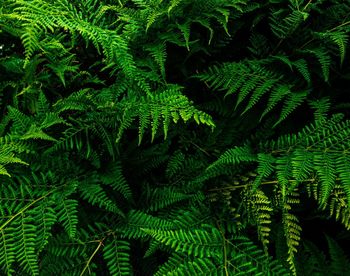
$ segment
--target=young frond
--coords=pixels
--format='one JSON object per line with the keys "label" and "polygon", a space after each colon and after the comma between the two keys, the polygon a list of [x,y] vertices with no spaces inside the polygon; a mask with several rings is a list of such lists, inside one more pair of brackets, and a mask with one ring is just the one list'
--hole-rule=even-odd
{"label": "young frond", "polygon": [[268,253],[269,236],[271,229],[271,214],[273,210],[272,205],[271,207],[271,202],[268,197],[264,193],[264,192],[260,190],[256,190],[255,192],[247,192],[244,196],[243,202],[245,203],[247,209],[247,213],[249,217],[248,220],[251,220],[253,224],[256,224],[259,238],[264,246],[264,251]]}
{"label": "young frond", "polygon": [[300,238],[301,231],[301,227],[300,227],[298,218],[294,215],[290,213],[286,210],[290,209],[289,205],[286,205],[283,214],[282,220],[284,228],[284,232],[288,249],[288,255],[287,262],[289,263],[291,271],[292,271],[293,275],[297,275],[297,273],[295,263],[295,255],[297,252],[301,237]]}

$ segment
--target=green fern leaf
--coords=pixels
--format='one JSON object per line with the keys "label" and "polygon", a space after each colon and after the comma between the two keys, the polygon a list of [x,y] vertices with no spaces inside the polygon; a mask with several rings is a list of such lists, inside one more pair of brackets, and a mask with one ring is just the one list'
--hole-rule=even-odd
{"label": "green fern leaf", "polygon": [[167,275],[167,273],[170,273],[176,269],[183,263],[187,261],[190,257],[183,253],[179,253],[175,252],[176,253],[172,253],[172,254],[165,263],[160,266],[159,267],[157,271],[154,275],[155,276],[160,276]]}
{"label": "green fern leaf", "polygon": [[330,69],[331,63],[331,58],[328,52],[325,48],[314,48],[316,49],[306,50],[306,52],[313,54],[318,60],[321,66],[323,77],[326,82],[330,81],[329,80]]}
{"label": "green fern leaf", "polygon": [[350,262],[345,253],[339,245],[331,238],[327,236],[326,236],[328,244],[330,256],[331,258],[331,264],[329,270],[333,275],[345,275],[350,267]]}
{"label": "green fern leaf", "polygon": [[343,63],[345,58],[346,50],[348,43],[349,36],[345,33],[341,31],[335,31],[337,32],[333,32],[327,33],[327,34],[334,43],[338,46],[340,55],[340,60],[341,66]]}
{"label": "green fern leaf", "polygon": [[107,263],[108,269],[111,275],[121,276],[124,275],[131,275],[132,273],[130,261],[129,250],[130,252],[130,245],[128,241],[118,240],[114,237],[107,240],[106,244],[103,250],[103,256]]}
{"label": "green fern leaf", "polygon": [[168,271],[167,270],[165,275],[164,273],[163,275],[172,276],[177,276],[189,274],[194,275],[209,275],[216,276],[223,275],[223,269],[219,266],[214,263],[211,259],[207,258],[197,258],[192,261],[180,264],[179,266],[172,270]]}
{"label": "green fern leaf", "polygon": [[39,270],[38,257],[35,251],[36,228],[33,224],[33,218],[27,217],[22,213],[15,221],[13,221],[8,229],[11,234],[13,238],[13,245],[16,258],[18,262],[22,264],[23,268],[31,275],[39,275]]}
{"label": "green fern leaf", "polygon": [[257,171],[258,175],[254,181],[252,189],[255,190],[258,188],[261,183],[263,179],[268,177],[273,173],[274,169],[275,158],[272,155],[268,154],[259,153],[258,156],[258,163],[259,163]]}
{"label": "green fern leaf", "polygon": [[96,205],[108,211],[112,212],[121,216],[124,217],[124,213],[118,207],[107,195],[103,188],[99,184],[91,183],[90,183],[86,181],[84,184],[79,187],[81,194],[82,198],[86,200],[93,205]]}
{"label": "green fern leaf", "polygon": [[274,125],[273,127],[275,127],[288,117],[288,115],[292,112],[300,105],[304,102],[308,94],[308,91],[302,91],[300,92],[296,92],[289,94],[288,98],[286,99],[285,100],[285,104],[283,108],[282,109],[280,116],[278,120]]}
{"label": "green fern leaf", "polygon": [[30,210],[29,214],[32,215],[35,221],[36,227],[36,247],[40,253],[48,243],[48,239],[51,237],[52,233],[52,229],[53,225],[57,222],[57,218],[54,209],[49,205],[53,203],[46,202],[45,202],[34,208],[35,209]]}
{"label": "green fern leaf", "polygon": [[228,165],[233,165],[242,162],[248,162],[257,161],[257,159],[256,155],[252,153],[251,148],[247,145],[242,147],[237,147],[228,150],[220,156],[220,158],[208,167],[207,170],[210,170],[216,167],[227,164]]}
{"label": "green fern leaf", "polygon": [[283,86],[279,86],[274,89],[273,89],[268,101],[266,109],[265,109],[260,118],[260,122],[274,107],[288,95],[291,93],[291,87],[288,85],[281,85]]}
{"label": "green fern leaf", "polygon": [[247,192],[244,197],[244,201],[246,205],[248,216],[252,218],[253,223],[257,225],[258,235],[263,245],[265,253],[268,253],[269,236],[271,229],[271,215],[273,210],[271,206],[271,202],[268,198],[262,190],[257,190],[253,192]]}
{"label": "green fern leaf", "polygon": [[340,180],[342,184],[342,188],[343,188],[345,192],[347,197],[347,201],[350,202],[350,157],[346,155],[340,155],[336,160],[336,170],[340,178]]}
{"label": "green fern leaf", "polygon": [[66,231],[69,236],[73,238],[76,234],[77,230],[78,218],[77,214],[78,212],[77,208],[78,204],[78,201],[73,199],[61,199],[58,204],[56,209],[59,222],[62,223],[62,224]]}
{"label": "green fern leaf", "polygon": [[299,222],[296,216],[287,212],[286,211],[283,215],[283,222],[286,240],[288,248],[288,256],[287,260],[290,266],[290,268],[294,275],[296,275],[295,258],[294,260],[295,253],[296,255],[298,244],[299,246],[301,228],[298,223],[300,223]]}
{"label": "green fern leaf", "polygon": [[320,179],[321,183],[321,197],[320,201],[321,205],[325,204],[335,186],[336,174],[335,163],[334,156],[329,153],[325,152],[322,154],[318,154],[314,155],[314,160],[315,168]]}
{"label": "green fern leaf", "polygon": [[142,231],[149,235],[158,241],[172,248],[177,252],[181,252],[186,253],[190,255],[199,256],[200,258],[214,256],[218,255],[221,249],[222,245],[222,239],[221,235],[217,230],[213,229],[209,232],[210,231],[196,229],[194,230],[159,230],[142,228]]}
{"label": "green fern leaf", "polygon": [[12,247],[13,239],[7,228],[0,230],[1,237],[0,244],[0,270],[8,275],[12,275],[15,271],[12,265],[15,261],[15,253],[13,245]]}
{"label": "green fern leaf", "polygon": [[177,26],[183,35],[184,39],[185,39],[185,43],[188,51],[190,51],[189,43],[190,35],[190,21],[186,21],[185,23],[181,24],[177,24]]}
{"label": "green fern leaf", "polygon": [[134,238],[146,237],[147,233],[141,229],[153,229],[157,229],[161,231],[166,231],[167,230],[176,228],[176,222],[166,219],[159,218],[145,213],[141,211],[131,210],[127,215],[127,224],[122,228],[120,228],[123,237]]}
{"label": "green fern leaf", "polygon": [[300,59],[298,60],[293,62],[293,64],[297,69],[309,85],[311,85],[311,80],[310,71],[308,67],[307,63],[304,59]]}
{"label": "green fern leaf", "polygon": [[[302,181],[308,178],[308,177],[311,173],[313,168],[313,154],[307,151],[296,149],[294,152],[292,159],[292,167],[293,165],[292,174],[293,176],[296,181]],[[294,186],[293,188],[290,189],[294,189]]]}
{"label": "green fern leaf", "polygon": [[121,162],[114,162],[109,165],[109,166],[106,173],[101,176],[103,184],[111,186],[113,189],[119,192],[123,195],[126,200],[132,201],[133,199],[132,191],[123,174],[122,167],[120,163]]}

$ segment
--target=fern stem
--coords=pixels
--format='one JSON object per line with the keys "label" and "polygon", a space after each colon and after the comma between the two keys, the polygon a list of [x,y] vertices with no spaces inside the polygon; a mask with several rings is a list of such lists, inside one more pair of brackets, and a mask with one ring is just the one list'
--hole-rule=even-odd
{"label": "fern stem", "polygon": [[98,245],[93,253],[88,260],[83,270],[80,275],[80,276],[84,275],[85,271],[88,269],[90,264],[92,260],[99,250],[103,244],[103,242],[105,238],[101,239],[103,240],[100,240]]}
{"label": "fern stem", "polygon": [[226,247],[227,241],[218,221],[216,221],[217,225],[219,231],[222,236],[223,240],[223,247],[224,261],[224,265],[225,275],[228,276],[229,276],[228,268],[227,251]]}
{"label": "fern stem", "polygon": [[191,141],[190,142],[190,143],[205,154],[210,157],[211,155],[204,149],[199,146],[195,143]]}
{"label": "fern stem", "polygon": [[[235,190],[241,188],[246,188],[246,187],[254,185],[253,183],[249,183],[242,185],[238,185],[232,186],[232,185],[220,188],[214,188],[207,191],[214,191],[231,190]],[[280,181],[277,180],[272,180],[274,181],[269,181],[261,182],[260,185],[263,185],[276,184]],[[311,179],[306,179],[299,182],[313,182],[317,180],[314,178],[309,178]],[[290,182],[295,182],[298,180],[287,180]]]}
{"label": "fern stem", "polygon": [[343,27],[350,24],[350,21],[347,21],[343,23],[327,31],[331,32],[337,29],[338,28]]}
{"label": "fern stem", "polygon": [[[350,24],[350,21],[347,21],[329,30],[327,30],[327,32],[331,32],[337,29],[338,28],[343,27]],[[315,40],[315,38],[313,38],[311,39],[306,42],[301,46],[297,49],[300,50],[304,48]]]}
{"label": "fern stem", "polygon": [[17,213],[14,215],[4,223],[0,226],[0,231],[4,229],[5,227],[17,217],[25,212],[25,211],[38,202],[42,200],[52,193],[54,191],[50,191],[45,195],[35,200],[23,208]]}
{"label": "fern stem", "polygon": [[311,4],[313,0],[309,0],[308,2],[303,9],[303,11],[306,10],[307,7]]}

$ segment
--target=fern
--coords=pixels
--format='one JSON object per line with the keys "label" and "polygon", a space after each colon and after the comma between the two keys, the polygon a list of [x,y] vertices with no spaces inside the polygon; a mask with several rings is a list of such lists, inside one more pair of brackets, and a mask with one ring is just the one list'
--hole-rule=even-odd
{"label": "fern", "polygon": [[[102,1],[92,0],[73,1],[61,0],[0,0],[0,274],[13,275],[271,275],[346,275],[349,264],[343,245],[347,243],[350,226],[349,117],[346,88],[349,84],[349,2],[340,0],[322,1],[173,0],[169,1],[139,0]],[[315,246],[322,238],[315,229],[325,231],[328,246],[320,250]]]}
{"label": "fern", "polygon": [[78,203],[76,200],[70,199],[61,199],[57,207],[59,221],[62,223],[67,233],[70,237],[74,237],[76,233],[76,229],[78,221],[77,212],[77,207]]}
{"label": "fern", "polygon": [[245,195],[244,202],[246,202],[247,207],[247,213],[251,216],[253,221],[257,226],[258,235],[263,244],[265,252],[269,251],[268,250],[269,236],[271,229],[270,230],[271,218],[271,213],[273,210],[271,207],[271,203],[266,195],[261,191],[258,190],[252,194],[248,193]]}
{"label": "fern", "polygon": [[221,238],[220,233],[218,233],[213,229],[210,231],[196,229],[192,231],[186,231],[180,230],[176,231],[168,230],[153,230],[144,228],[142,231],[153,237],[155,239],[169,246],[174,249],[178,252],[185,252],[201,258],[204,256],[208,257],[217,255],[220,249],[221,244],[220,240]]}
{"label": "fern", "polygon": [[276,12],[272,14],[271,21],[271,27],[273,34],[279,38],[284,39],[293,34],[299,27],[308,17],[310,15],[306,12],[304,12],[297,10],[293,10],[285,17],[280,16],[281,13],[277,11]]}
{"label": "fern", "polygon": [[1,232],[1,259],[0,263],[2,271],[3,271],[8,274],[13,274],[15,271],[12,265],[15,261],[15,252],[11,245],[11,236],[8,235],[7,230],[8,229],[2,229]]}
{"label": "fern", "polygon": [[[238,92],[238,95],[236,107],[241,104],[243,100],[251,94],[250,100],[242,113],[243,114],[254,107],[261,99],[263,95],[271,91],[271,94],[267,109],[264,110],[262,117],[272,110],[278,102],[282,100],[286,95],[290,95],[285,100],[279,119],[276,123],[276,125],[287,118],[290,113],[295,109],[306,99],[307,95],[305,91],[290,93],[289,87],[283,81],[284,76],[274,72],[263,66],[269,60],[258,63],[255,61],[249,61],[238,63],[223,64],[222,69],[215,66],[209,69],[207,73],[202,74],[198,76],[202,81],[209,82],[211,88],[228,90],[225,96]],[[305,61],[300,60],[294,63],[309,84],[311,80],[308,69],[306,67]]]}
{"label": "fern", "polygon": [[24,145],[18,142],[12,141],[6,141],[6,139],[0,139],[1,148],[0,149],[0,174],[3,175],[11,176],[6,169],[5,166],[12,163],[22,164],[24,165],[28,165],[29,164],[15,156],[15,154],[23,152],[29,149]]}
{"label": "fern", "polygon": [[171,271],[168,271],[167,274],[163,274],[165,275],[182,275],[184,271],[185,271],[192,274],[193,275],[199,275],[204,273],[208,273],[211,275],[221,275],[222,271],[222,270],[215,265],[210,259],[206,258],[198,258],[190,262],[189,262],[182,264],[178,267]]}
{"label": "fern", "polygon": [[[304,264],[304,268],[309,269],[311,273],[317,273],[320,275],[325,275],[329,273],[336,275],[340,275],[345,274],[349,266],[349,262],[346,255],[338,243],[333,239],[328,236],[326,236],[329,252],[327,255],[318,248],[312,243],[308,241],[304,244],[305,249],[305,253],[301,257],[305,257]],[[300,267],[303,271],[308,272],[301,267]]]}
{"label": "fern", "polygon": [[298,250],[299,242],[301,238],[300,237],[301,227],[299,226],[299,222],[298,218],[294,215],[288,212],[288,211],[292,207],[288,204],[290,203],[288,199],[287,200],[287,201],[283,207],[284,208],[282,221],[284,228],[284,232],[288,249],[288,255],[287,262],[289,263],[291,271],[295,276],[297,273],[295,263],[295,255]]}
{"label": "fern", "polygon": [[341,248],[340,247],[334,240],[329,237],[327,237],[328,246],[331,259],[331,264],[330,271],[336,275],[341,275],[345,273],[350,264],[348,259]]}
{"label": "fern", "polygon": [[118,241],[113,238],[104,248],[104,258],[107,262],[108,268],[110,273],[114,275],[130,275],[131,271],[130,261],[130,257],[128,251],[130,250],[129,245],[129,243],[125,241]]}

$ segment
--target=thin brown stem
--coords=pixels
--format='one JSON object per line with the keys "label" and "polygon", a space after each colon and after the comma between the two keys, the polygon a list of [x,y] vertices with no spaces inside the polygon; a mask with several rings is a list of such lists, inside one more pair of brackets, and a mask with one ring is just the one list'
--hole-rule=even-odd
{"label": "thin brown stem", "polygon": [[85,271],[90,268],[89,267],[89,266],[92,260],[99,250],[103,244],[103,242],[105,238],[101,240],[100,240],[98,245],[93,253],[88,260],[85,266],[84,267],[83,271],[81,272],[80,276],[84,275]]}

